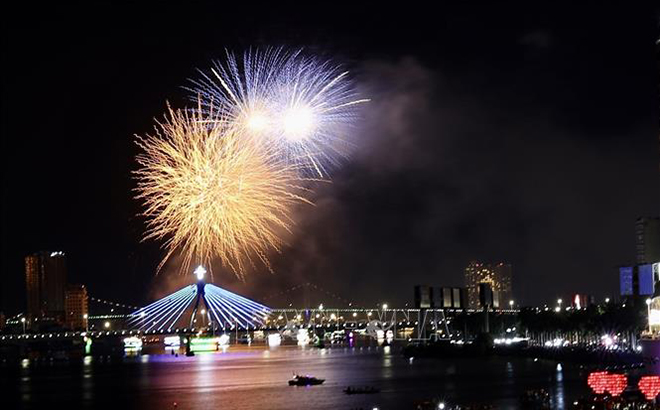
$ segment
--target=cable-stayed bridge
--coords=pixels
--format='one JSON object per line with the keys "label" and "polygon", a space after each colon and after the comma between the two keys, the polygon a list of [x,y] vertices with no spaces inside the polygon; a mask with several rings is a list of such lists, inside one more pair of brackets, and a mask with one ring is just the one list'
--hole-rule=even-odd
{"label": "cable-stayed bridge", "polygon": [[[375,308],[353,308],[353,303],[309,283],[298,285],[282,293],[308,288],[315,289],[349,306],[341,308],[319,306],[314,308],[290,308],[278,309],[269,307],[204,281],[204,270],[200,265],[195,272],[198,280],[144,307],[139,307],[93,298],[92,301],[110,306],[110,314],[89,315],[88,326],[85,330],[2,336],[0,341],[25,340],[56,340],[61,338],[139,335],[165,335],[220,334],[230,331],[254,332],[259,331],[293,334],[302,329],[307,329],[318,334],[341,331],[365,334],[377,338],[387,332],[396,338],[410,340],[425,340],[429,338],[450,339],[461,336],[459,330],[452,331],[450,325],[453,316],[464,313],[473,314],[481,311],[462,309],[441,309],[389,308],[385,305]],[[516,314],[518,310],[501,310],[501,314]],[[129,313],[119,313],[114,310],[123,310]]]}

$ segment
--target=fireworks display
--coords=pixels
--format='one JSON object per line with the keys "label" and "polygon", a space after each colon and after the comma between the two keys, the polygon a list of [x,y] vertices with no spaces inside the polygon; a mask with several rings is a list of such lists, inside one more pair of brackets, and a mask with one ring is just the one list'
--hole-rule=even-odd
{"label": "fireworks display", "polygon": [[327,177],[326,167],[336,164],[338,158],[346,155],[351,144],[348,138],[351,123],[355,115],[354,106],[369,100],[357,98],[347,72],[327,61],[303,55],[301,50],[289,52],[281,48],[271,48],[261,51],[246,52],[240,58],[228,52],[226,62],[215,62],[209,73],[200,70],[200,78],[191,80],[193,98],[201,98],[206,107],[220,104],[224,114],[248,135],[255,136],[273,145],[288,163],[295,164],[303,171],[310,171],[320,177]]}
{"label": "fireworks display", "polygon": [[137,142],[142,151],[136,159],[141,168],[135,172],[138,181],[137,198],[144,202],[148,226],[144,239],[162,239],[167,252],[157,270],[176,253],[182,255],[181,271],[187,271],[193,263],[209,266],[216,257],[239,277],[243,277],[247,268],[259,261],[272,271],[267,255],[270,250],[279,250],[282,244],[281,233],[289,231],[292,205],[310,201],[304,195],[308,189],[306,182],[316,179],[327,179],[327,168],[345,153],[349,142],[346,136],[354,114],[354,106],[367,100],[357,99],[347,73],[336,66],[303,55],[301,51],[289,52],[278,48],[245,53],[240,59],[229,53],[224,63],[216,62],[209,75],[200,70],[201,78],[192,81],[197,110],[170,110],[164,122],[158,123],[155,134],[139,137]]}
{"label": "fireworks display", "polygon": [[166,255],[160,265],[159,270],[175,251],[179,250],[183,256],[182,270],[188,270],[192,263],[210,266],[213,258],[217,257],[237,275],[243,276],[247,264],[259,260],[270,268],[266,253],[270,248],[279,249],[281,241],[278,231],[288,229],[290,222],[290,205],[296,202],[305,202],[295,168],[284,163],[271,152],[245,138],[233,127],[213,114],[203,114],[199,111],[175,111],[170,109],[165,121],[159,124],[155,135],[137,139],[143,151],[136,159],[142,168],[136,172],[138,183],[138,198],[144,200],[146,207],[144,214],[148,219],[148,228],[145,238],[165,239]]}

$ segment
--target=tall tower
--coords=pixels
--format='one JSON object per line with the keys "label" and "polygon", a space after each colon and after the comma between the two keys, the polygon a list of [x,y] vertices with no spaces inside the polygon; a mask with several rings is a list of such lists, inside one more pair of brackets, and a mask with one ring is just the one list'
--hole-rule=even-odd
{"label": "tall tower", "polygon": [[41,259],[38,254],[36,254],[25,257],[26,293],[27,291],[27,312],[29,317],[32,318],[39,317],[43,315],[41,292],[42,285],[41,284],[43,280],[42,278]]}
{"label": "tall tower", "polygon": [[65,312],[66,316],[65,321],[66,326],[73,330],[87,328],[89,311],[88,296],[87,290],[85,286],[80,284],[75,284],[67,286],[65,297]]}
{"label": "tall tower", "polygon": [[25,266],[27,301],[27,307],[28,315],[32,318],[52,318],[61,322],[64,316],[65,306],[66,270],[66,260],[63,252],[56,252],[43,251],[30,255],[25,258]]}
{"label": "tall tower", "polygon": [[210,313],[211,311],[205,296],[205,288],[206,284],[204,280],[204,277],[207,272],[203,266],[199,265],[194,272],[197,278],[197,290],[196,294],[197,294],[193,308],[190,320],[190,326],[191,328],[195,327],[197,313],[200,307],[200,301],[203,301],[205,308],[201,311],[205,312],[202,315],[212,326]]}
{"label": "tall tower", "polygon": [[636,240],[636,261],[638,265],[660,262],[660,218],[655,218],[641,217],[636,220],[635,230]]}
{"label": "tall tower", "polygon": [[465,278],[468,297],[468,307],[475,309],[480,308],[480,284],[488,284],[493,293],[493,307],[498,308],[505,308],[513,296],[512,289],[512,283],[511,265],[503,263],[492,264],[485,264],[474,261],[465,268]]}
{"label": "tall tower", "polygon": [[513,299],[512,284],[512,268],[511,264],[503,263],[501,262],[491,266],[495,273],[495,279],[499,282],[498,287],[500,306],[500,308],[504,308],[509,306],[509,301]]}

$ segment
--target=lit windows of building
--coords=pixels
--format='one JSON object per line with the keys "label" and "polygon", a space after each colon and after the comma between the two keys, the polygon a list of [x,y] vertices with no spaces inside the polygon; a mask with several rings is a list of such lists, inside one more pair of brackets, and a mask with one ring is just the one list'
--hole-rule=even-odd
{"label": "lit windows of building", "polygon": [[64,305],[66,281],[66,259],[64,253],[60,252],[41,251],[34,254],[30,255],[25,258],[25,269],[28,315],[33,319],[46,318],[61,321],[64,317],[65,306]]}
{"label": "lit windows of building", "polygon": [[65,298],[65,310],[66,314],[65,325],[72,330],[79,330],[86,329],[89,311],[88,304],[88,294],[85,286],[77,284],[67,286]]}
{"label": "lit windows of building", "polygon": [[[469,307],[475,309],[482,307],[480,299],[480,284],[488,284],[491,291],[492,290],[492,307],[497,308],[507,308],[506,303],[513,298],[511,265],[503,263],[491,264],[485,264],[473,261],[465,268],[465,277]],[[491,300],[490,296],[487,300]]]}

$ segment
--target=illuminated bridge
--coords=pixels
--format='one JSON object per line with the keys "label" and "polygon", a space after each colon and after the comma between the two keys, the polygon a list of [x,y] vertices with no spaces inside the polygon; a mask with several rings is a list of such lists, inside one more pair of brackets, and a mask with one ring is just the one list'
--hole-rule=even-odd
{"label": "illuminated bridge", "polygon": [[[388,308],[385,304],[378,309],[358,308],[325,308],[321,305],[315,308],[271,308],[204,281],[205,270],[201,266],[196,269],[197,282],[184,287],[144,307],[135,307],[92,298],[96,302],[104,303],[111,306],[110,314],[89,316],[89,326],[85,332],[60,331],[48,333],[2,336],[0,341],[21,340],[25,341],[54,340],[65,338],[143,335],[180,335],[204,333],[215,334],[234,331],[238,340],[238,331],[247,332],[261,331],[270,333],[277,332],[283,335],[295,334],[302,329],[307,329],[320,335],[338,331],[353,332],[374,336],[388,332],[398,339],[413,340],[424,340],[432,337],[445,339],[462,338],[461,329],[451,330],[452,318],[458,315],[480,313],[484,311],[465,309],[440,309]],[[115,307],[133,310],[127,314],[114,313]],[[518,314],[518,309],[497,311],[502,314]]]}
{"label": "illuminated bridge", "polygon": [[[268,334],[277,333],[284,337],[289,336],[295,339],[301,328],[320,336],[340,330],[346,334],[353,333],[376,339],[390,332],[392,340],[419,341],[431,339],[463,339],[462,331],[452,330],[452,316],[465,313],[474,314],[483,312],[472,310],[450,309],[389,309],[324,308],[320,307],[312,309],[268,309],[257,321],[241,320],[239,315],[235,323],[223,322],[217,319],[205,323],[189,325],[190,317],[183,321],[162,321],[160,326],[131,327],[126,324],[134,323],[139,314],[120,314],[89,316],[96,325],[85,331],[62,331],[49,333],[5,335],[0,337],[0,343],[55,343],[59,340],[114,339],[119,340],[131,336],[163,337],[169,335],[189,335],[201,333],[216,334],[227,332],[233,336],[234,332],[251,333],[262,332],[264,337]],[[151,311],[161,306],[153,304],[139,310],[146,312],[149,306],[153,306],[149,314],[155,317],[159,314]],[[196,315],[211,318],[216,318],[215,313],[202,313],[199,309]],[[508,315],[517,314],[517,309],[499,312]],[[193,306],[188,297],[180,296],[182,301],[187,301],[189,307]],[[180,307],[174,315],[182,317]],[[175,298],[169,303],[184,303]],[[209,310],[218,305],[210,302]],[[181,323],[181,326],[172,327],[171,323]]]}
{"label": "illuminated bridge", "polygon": [[[483,312],[478,310],[449,308],[441,309],[388,308],[385,304],[377,309],[361,308],[325,308],[321,305],[315,308],[271,308],[204,281],[205,270],[200,266],[195,270],[198,281],[144,307],[133,307],[133,313],[90,316],[93,330],[110,331],[114,330],[137,331],[142,334],[162,334],[189,333],[202,331],[219,332],[230,330],[294,331],[303,328],[331,331],[342,330],[391,330],[395,333],[403,331],[416,337],[427,337],[429,333],[446,339],[453,336],[450,330],[451,317],[464,313],[471,314]],[[313,285],[318,290],[346,303],[350,303]],[[519,310],[512,309],[498,311],[504,314],[516,314]],[[290,289],[299,291],[301,284]],[[121,305],[100,301],[115,306]]]}
{"label": "illuminated bridge", "polygon": [[125,326],[130,329],[136,329],[146,332],[156,331],[171,332],[175,329],[183,327],[187,328],[202,327],[208,325],[224,330],[238,326],[245,329],[256,328],[264,325],[271,310],[267,307],[251,300],[230,292],[212,284],[205,283],[203,279],[205,271],[200,265],[195,272],[198,278],[197,283],[183,288],[147,306],[137,310],[128,316]]}

